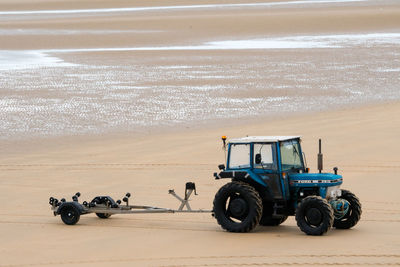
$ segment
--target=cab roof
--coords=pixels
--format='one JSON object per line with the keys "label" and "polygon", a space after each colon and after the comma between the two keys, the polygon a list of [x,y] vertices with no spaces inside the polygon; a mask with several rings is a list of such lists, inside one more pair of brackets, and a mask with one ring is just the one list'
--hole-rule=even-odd
{"label": "cab roof", "polygon": [[268,142],[276,142],[289,140],[296,139],[300,138],[302,136],[248,136],[246,137],[230,139],[229,142],[230,143],[241,143]]}

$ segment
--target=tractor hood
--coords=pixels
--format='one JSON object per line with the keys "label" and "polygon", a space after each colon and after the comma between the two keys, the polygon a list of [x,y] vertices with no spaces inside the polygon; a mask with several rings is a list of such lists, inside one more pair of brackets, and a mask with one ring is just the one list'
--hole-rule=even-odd
{"label": "tractor hood", "polygon": [[336,186],[342,184],[342,176],[329,173],[294,173],[290,174],[289,172],[289,181],[291,186],[307,187],[312,186]]}

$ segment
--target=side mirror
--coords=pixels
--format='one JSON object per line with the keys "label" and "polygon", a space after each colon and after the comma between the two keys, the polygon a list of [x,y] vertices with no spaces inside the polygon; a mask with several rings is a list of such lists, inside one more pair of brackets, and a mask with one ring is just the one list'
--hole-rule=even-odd
{"label": "side mirror", "polygon": [[221,165],[218,165],[219,170],[225,170],[225,165],[223,164],[219,164]]}
{"label": "side mirror", "polygon": [[255,157],[255,164],[261,164],[262,159],[261,154],[256,154]]}

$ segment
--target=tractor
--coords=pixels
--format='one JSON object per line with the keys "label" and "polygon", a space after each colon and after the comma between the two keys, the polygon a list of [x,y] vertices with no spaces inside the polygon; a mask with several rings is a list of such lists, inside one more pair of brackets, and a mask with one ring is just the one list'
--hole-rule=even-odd
{"label": "tractor", "polygon": [[321,138],[319,142],[318,167],[320,173],[309,173],[305,156],[301,148],[301,136],[248,136],[227,141],[224,135],[222,139],[225,152],[226,163],[218,166],[220,171],[214,174],[215,179],[231,179],[231,181],[220,188],[214,197],[212,214],[222,228],[230,232],[248,232],[254,229],[257,225],[268,226],[277,226],[284,222],[289,216],[294,215],[299,228],[308,235],[323,235],[332,227],[339,229],[349,229],[356,225],[360,219],[362,211],[359,199],[352,192],[339,188],[343,180],[342,176],[337,174],[338,168],[334,167],[334,173],[322,173],[323,165],[323,156],[321,152]]}

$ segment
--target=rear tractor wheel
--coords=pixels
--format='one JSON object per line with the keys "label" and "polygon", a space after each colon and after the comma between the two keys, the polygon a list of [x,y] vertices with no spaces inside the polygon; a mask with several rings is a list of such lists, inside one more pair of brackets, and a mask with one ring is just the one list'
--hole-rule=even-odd
{"label": "rear tractor wheel", "polygon": [[227,184],[220,188],[220,190],[216,193],[213,205],[213,212],[215,217],[222,228],[230,232],[248,232],[254,229],[258,224],[261,218],[262,212],[262,201],[257,191],[251,186],[245,183],[236,181]]}
{"label": "rear tractor wheel", "polygon": [[[334,206],[334,212],[335,218],[333,226],[338,229],[347,229],[351,228],[357,224],[361,217],[362,210],[360,202],[358,198],[354,194],[347,190],[342,190],[342,194],[336,201]],[[343,216],[343,211],[345,212]]]}
{"label": "rear tractor wheel", "polygon": [[296,218],[297,224],[301,230],[308,235],[321,235],[326,233],[332,226],[334,218],[333,210],[330,204],[324,199],[318,196],[308,196],[301,201],[296,210]]}

